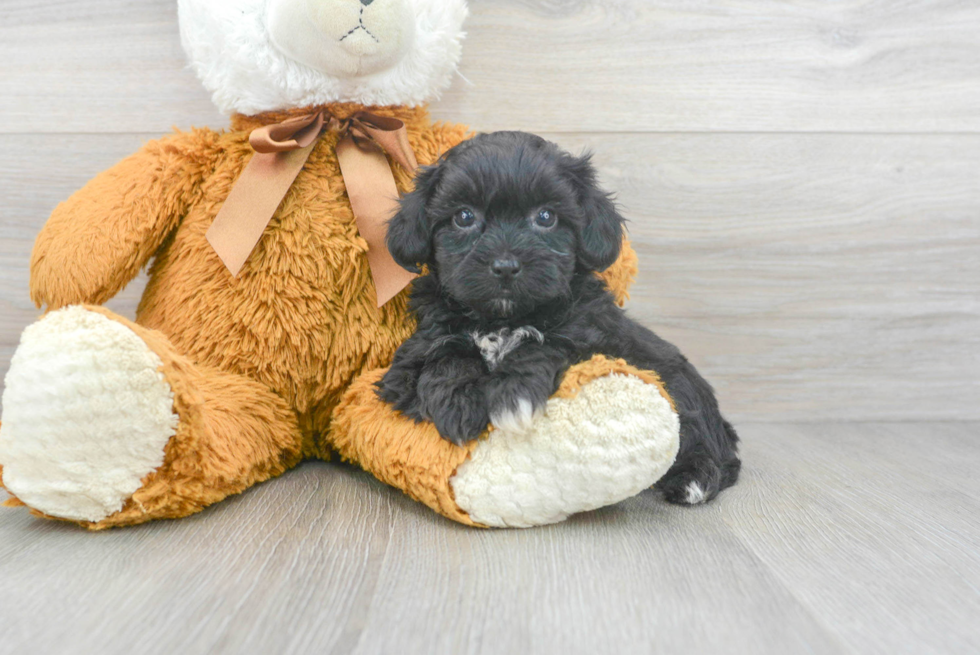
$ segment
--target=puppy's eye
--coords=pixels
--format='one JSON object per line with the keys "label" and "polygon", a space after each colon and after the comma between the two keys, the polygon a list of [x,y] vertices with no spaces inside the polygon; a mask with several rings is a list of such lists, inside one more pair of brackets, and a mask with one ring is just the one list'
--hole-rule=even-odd
{"label": "puppy's eye", "polygon": [[459,210],[454,214],[453,221],[454,225],[459,228],[464,229],[472,227],[476,222],[476,215],[472,210],[464,208]]}
{"label": "puppy's eye", "polygon": [[534,224],[539,227],[547,229],[553,227],[557,222],[557,215],[553,210],[547,209],[541,209],[534,217]]}

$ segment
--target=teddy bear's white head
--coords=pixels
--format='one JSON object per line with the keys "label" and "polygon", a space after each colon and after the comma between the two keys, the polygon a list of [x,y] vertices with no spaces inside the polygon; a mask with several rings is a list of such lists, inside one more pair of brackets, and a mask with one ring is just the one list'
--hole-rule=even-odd
{"label": "teddy bear's white head", "polygon": [[182,42],[194,69],[222,112],[248,114],[341,101],[373,105],[417,105],[436,98],[449,83],[460,57],[463,21],[467,15],[466,0],[177,0]]}

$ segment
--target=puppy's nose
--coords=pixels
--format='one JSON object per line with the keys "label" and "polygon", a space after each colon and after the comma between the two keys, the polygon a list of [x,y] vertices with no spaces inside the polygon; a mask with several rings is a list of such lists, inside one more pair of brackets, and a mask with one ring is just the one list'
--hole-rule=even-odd
{"label": "puppy's nose", "polygon": [[494,260],[491,266],[491,270],[495,276],[504,280],[509,280],[518,275],[521,269],[521,263],[515,259],[510,258],[508,259],[498,259]]}

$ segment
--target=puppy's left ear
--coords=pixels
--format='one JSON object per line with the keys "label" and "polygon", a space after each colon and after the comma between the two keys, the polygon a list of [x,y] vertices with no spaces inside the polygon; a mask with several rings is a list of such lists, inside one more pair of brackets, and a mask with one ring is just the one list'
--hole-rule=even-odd
{"label": "puppy's left ear", "polygon": [[568,155],[565,161],[565,169],[577,193],[579,205],[585,217],[585,223],[581,226],[578,236],[578,261],[587,268],[596,271],[603,271],[614,263],[619,256],[622,244],[625,219],[619,214],[610,196],[598,186],[596,171],[591,162],[591,152],[579,157]]}
{"label": "puppy's left ear", "polygon": [[397,264],[413,273],[421,273],[421,265],[429,263],[431,256],[431,223],[428,218],[426,205],[435,187],[438,175],[438,166],[431,166],[420,169],[416,176],[414,190],[401,198],[399,211],[389,220],[387,225],[386,246]]}

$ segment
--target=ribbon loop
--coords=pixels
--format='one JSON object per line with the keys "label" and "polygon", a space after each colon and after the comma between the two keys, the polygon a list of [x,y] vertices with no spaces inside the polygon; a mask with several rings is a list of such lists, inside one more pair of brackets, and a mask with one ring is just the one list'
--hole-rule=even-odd
{"label": "ribbon loop", "polygon": [[251,131],[249,138],[249,143],[256,152],[265,154],[279,152],[285,152],[306,147],[315,141],[322,131],[324,120],[323,111],[308,115],[289,119],[280,123],[261,127]]}
{"label": "ribbon loop", "polygon": [[404,122],[396,118],[381,116],[365,111],[361,111],[344,120],[332,117],[328,126],[329,130],[340,134],[341,140],[349,135],[360,148],[367,141],[373,141],[406,170],[413,173],[418,167],[417,161],[408,140]]}
{"label": "ribbon loop", "polygon": [[387,221],[397,209],[398,193],[386,153],[412,174],[418,165],[408,139],[404,123],[397,118],[380,116],[363,110],[343,120],[322,111],[257,128],[248,136],[255,153],[232,190],[205,236],[232,274],[237,276],[296,177],[304,165],[324,129],[338,133],[336,154],[360,235],[368,244],[368,260],[374,280],[379,307],[399,293],[415,276],[396,264],[387,249],[385,242]]}

